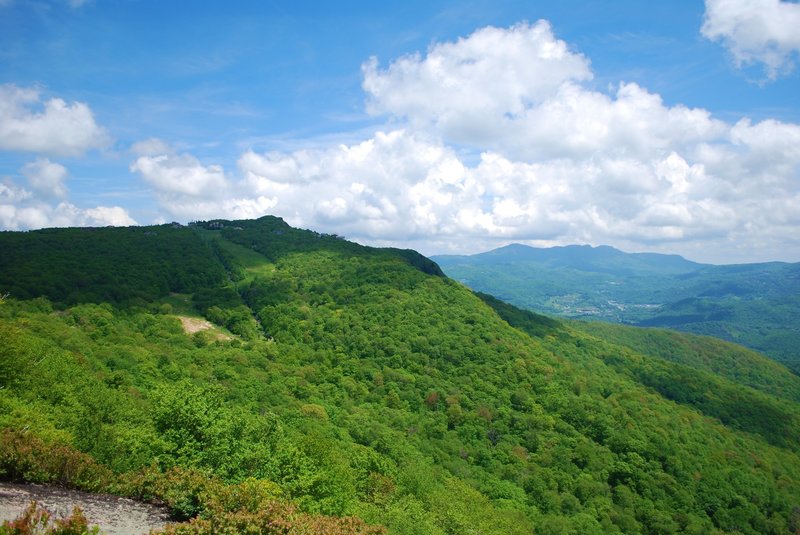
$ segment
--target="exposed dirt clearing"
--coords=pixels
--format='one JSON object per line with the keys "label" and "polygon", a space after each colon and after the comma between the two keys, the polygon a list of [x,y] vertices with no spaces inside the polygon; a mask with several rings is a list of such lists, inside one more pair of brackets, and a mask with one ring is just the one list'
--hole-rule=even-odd
{"label": "exposed dirt clearing", "polygon": [[188,334],[193,334],[202,331],[209,330],[213,330],[213,333],[216,339],[223,340],[230,340],[231,337],[215,329],[214,325],[205,319],[185,316],[177,316],[181,323],[185,332]]}
{"label": "exposed dirt clearing", "polygon": [[184,329],[187,334],[193,334],[200,331],[210,329],[214,326],[208,321],[200,318],[195,318],[184,316],[177,316],[181,322]]}
{"label": "exposed dirt clearing", "polygon": [[49,486],[30,484],[18,484],[0,483],[0,522],[15,519],[28,507],[31,501],[35,501],[57,517],[63,517],[71,514],[74,507],[79,507],[84,513],[90,525],[98,525],[102,532],[111,535],[139,535],[148,533],[153,529],[161,528],[168,523],[168,514],[165,508],[111,495],[95,494]]}

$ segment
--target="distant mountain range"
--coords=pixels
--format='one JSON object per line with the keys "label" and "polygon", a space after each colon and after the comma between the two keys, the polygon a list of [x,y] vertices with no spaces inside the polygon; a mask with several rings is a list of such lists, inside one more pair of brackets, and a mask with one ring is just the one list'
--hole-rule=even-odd
{"label": "distant mountain range", "polygon": [[715,265],[692,262],[680,256],[651,253],[627,253],[608,246],[575,245],[549,248],[535,248],[517,243],[487,252],[468,256],[445,255],[432,257],[448,275],[479,291],[491,294],[516,306],[543,313],[573,318],[594,319],[640,326],[658,326],[717,337],[742,344],[765,353],[800,373],[800,264],[776,262],[734,265]]}

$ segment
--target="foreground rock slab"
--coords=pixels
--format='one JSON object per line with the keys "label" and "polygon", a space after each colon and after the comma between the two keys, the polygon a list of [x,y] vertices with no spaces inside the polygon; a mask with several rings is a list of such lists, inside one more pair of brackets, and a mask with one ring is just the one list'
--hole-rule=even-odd
{"label": "foreground rock slab", "polygon": [[107,535],[139,535],[148,533],[153,529],[162,528],[168,521],[168,514],[165,508],[111,495],[95,494],[45,485],[0,483],[0,522],[18,517],[27,507],[34,500],[56,516],[60,517],[70,515],[74,507],[80,507],[91,525],[97,525]]}

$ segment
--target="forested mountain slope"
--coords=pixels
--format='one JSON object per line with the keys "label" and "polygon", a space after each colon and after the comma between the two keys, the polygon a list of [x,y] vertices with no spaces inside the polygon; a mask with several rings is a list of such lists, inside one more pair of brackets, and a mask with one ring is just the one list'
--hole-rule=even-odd
{"label": "forested mountain slope", "polygon": [[[712,364],[703,368],[607,339],[481,296],[440,274],[437,265],[413,252],[362,247],[335,237],[290,228],[275,217],[252,221],[199,223],[191,228],[104,229],[110,241],[148,243],[144,238],[165,239],[166,248],[137,246],[145,266],[163,262],[164,268],[143,277],[146,292],[78,291],[70,279],[115,270],[117,279],[130,268],[118,263],[127,248],[69,246],[81,229],[41,232],[61,237],[61,261],[51,263],[38,233],[0,233],[0,247],[32,250],[27,262],[4,262],[0,292],[12,281],[15,288],[0,306],[0,426],[0,475],[6,478],[47,481],[165,500],[180,518],[192,517],[208,533],[232,526],[285,524],[300,533],[311,525],[327,533],[378,532],[383,525],[391,533],[793,533],[800,529],[800,412],[791,381],[774,369],[777,387],[751,383]],[[203,313],[225,337],[185,333],[178,318]],[[194,276],[171,277],[170,233],[177,235]],[[718,393],[712,400],[701,396],[706,386]],[[680,365],[681,381],[667,380]]]}
{"label": "forested mountain slope", "polygon": [[780,398],[800,402],[800,376],[788,372],[784,366],[758,353],[738,345],[708,336],[699,336],[676,331],[656,328],[642,328],[604,322],[570,321],[569,326],[613,343],[627,347],[642,354],[690,366],[699,370],[709,372]]}
{"label": "forested mountain slope", "polygon": [[626,253],[610,247],[571,246],[542,249],[513,244],[489,252],[468,256],[437,256],[433,258],[449,275],[476,290],[491,294],[517,306],[539,312],[573,318],[597,319],[633,325],[661,327],[712,336],[741,344],[766,354],[800,374],[800,265],[777,262],[722,266],[694,263],[679,256],[648,253]]}

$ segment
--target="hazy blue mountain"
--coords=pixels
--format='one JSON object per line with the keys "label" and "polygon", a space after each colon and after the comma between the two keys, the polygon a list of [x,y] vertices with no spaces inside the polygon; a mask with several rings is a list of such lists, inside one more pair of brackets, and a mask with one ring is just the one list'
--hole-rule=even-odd
{"label": "hazy blue mountain", "polygon": [[479,291],[489,293],[517,306],[539,312],[567,317],[593,319],[643,326],[665,327],[713,336],[743,344],[766,354],[800,372],[800,264],[777,262],[735,265],[715,265],[696,263],[679,256],[650,253],[626,253],[609,246],[575,246],[540,248],[512,244],[489,252],[468,256],[445,255],[432,257],[448,275]]}
{"label": "hazy blue mountain", "polygon": [[536,248],[520,244],[511,244],[494,250],[470,256],[445,256],[437,257],[451,263],[454,259],[466,259],[483,265],[501,262],[537,262],[553,268],[572,268],[590,272],[617,274],[639,274],[643,271],[651,271],[657,273],[691,273],[704,265],[687,260],[679,255],[668,255],[652,253],[626,253],[609,246],[570,245],[570,246],[547,248]]}

